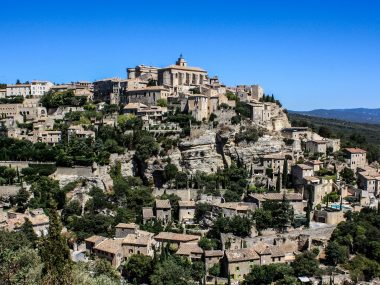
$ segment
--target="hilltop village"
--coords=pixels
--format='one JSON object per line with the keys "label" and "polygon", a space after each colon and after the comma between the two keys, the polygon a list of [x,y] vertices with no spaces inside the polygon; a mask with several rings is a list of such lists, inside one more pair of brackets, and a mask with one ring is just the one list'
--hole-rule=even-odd
{"label": "hilltop village", "polygon": [[[97,284],[225,284],[338,284],[371,280],[379,276],[380,269],[371,262],[380,258],[380,243],[376,241],[366,242],[365,226],[349,235],[343,225],[361,223],[364,215],[376,215],[380,185],[380,168],[377,162],[368,160],[366,150],[355,147],[341,147],[341,142],[323,129],[312,130],[307,127],[292,127],[281,103],[258,84],[227,86],[203,69],[190,66],[181,55],[174,64],[164,67],[140,65],[127,69],[127,78],[110,78],[89,82],[82,81],[57,84],[47,81],[34,81],[0,86],[0,226],[3,232],[29,234],[33,241],[48,241],[53,227],[67,244],[70,261],[80,264],[91,264],[99,260],[106,260],[118,282]],[[366,258],[363,267],[351,263],[359,258]],[[378,254],[374,257],[368,255],[376,250]],[[42,262],[47,262],[41,254]],[[182,278],[182,283],[174,278]]]}

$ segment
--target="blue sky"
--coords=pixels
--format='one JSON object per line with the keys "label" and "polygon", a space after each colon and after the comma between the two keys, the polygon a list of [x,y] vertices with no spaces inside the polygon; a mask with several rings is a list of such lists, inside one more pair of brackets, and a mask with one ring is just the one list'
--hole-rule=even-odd
{"label": "blue sky", "polygon": [[125,68],[141,64],[164,66],[172,64],[181,52],[191,66],[199,66],[208,70],[210,75],[217,75],[227,85],[260,83],[269,94],[273,93],[290,110],[308,110],[318,108],[344,108],[361,107],[380,108],[380,1],[321,0],[277,1],[266,0],[258,1],[113,1],[11,1],[3,0],[0,18],[0,82],[11,83],[20,80],[46,79],[57,83],[80,80],[94,80],[113,76],[126,77]]}

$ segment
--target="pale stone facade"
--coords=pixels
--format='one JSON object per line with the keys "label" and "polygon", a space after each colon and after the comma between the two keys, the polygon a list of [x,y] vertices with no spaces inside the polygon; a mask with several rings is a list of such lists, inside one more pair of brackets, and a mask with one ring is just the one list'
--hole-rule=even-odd
{"label": "pale stone facade", "polygon": [[366,151],[358,148],[347,148],[343,150],[346,156],[346,161],[348,165],[352,170],[356,170],[358,168],[362,168],[366,166],[367,164],[366,155]]}
{"label": "pale stone facade", "polygon": [[52,88],[53,85],[54,84],[48,81],[32,81],[31,83],[23,84],[21,84],[7,85],[6,90],[6,97],[22,96],[23,97],[33,96],[40,97],[45,94]]}
{"label": "pale stone facade", "polygon": [[322,140],[311,140],[306,142],[306,151],[308,151],[310,155],[317,154],[326,155],[327,145],[326,141]]}

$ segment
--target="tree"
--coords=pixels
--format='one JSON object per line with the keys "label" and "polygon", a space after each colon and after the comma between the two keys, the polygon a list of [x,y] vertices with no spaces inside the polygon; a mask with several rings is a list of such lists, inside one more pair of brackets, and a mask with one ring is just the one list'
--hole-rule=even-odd
{"label": "tree", "polygon": [[49,210],[49,231],[47,237],[44,237],[39,247],[39,251],[41,259],[44,264],[43,270],[44,278],[46,284],[58,284],[67,285],[71,284],[71,280],[72,262],[70,256],[70,252],[65,239],[61,234],[62,227],[56,207]]}
{"label": "tree", "polygon": [[177,173],[178,173],[178,169],[177,166],[171,163],[169,163],[165,166],[164,171],[164,177],[166,181],[170,181],[175,178]]}
{"label": "tree", "polygon": [[350,184],[354,182],[355,182],[355,175],[353,170],[349,168],[345,167],[340,173],[340,174],[342,178],[345,182]]}
{"label": "tree", "polygon": [[201,261],[195,261],[191,263],[191,273],[192,279],[198,282],[200,283],[198,284],[202,284],[202,281],[206,273],[205,270],[205,264]]}
{"label": "tree", "polygon": [[112,266],[107,260],[103,259],[96,259],[92,265],[92,270],[94,277],[105,276],[106,276],[110,279],[115,281],[116,282],[120,280],[120,276],[118,272]]}
{"label": "tree", "polygon": [[20,189],[17,193],[15,197],[15,203],[16,203],[18,207],[18,211],[23,212],[26,210],[28,205],[27,205],[30,195],[30,193],[24,188],[20,188]]}
{"label": "tree", "polygon": [[25,221],[24,221],[23,225],[22,225],[20,230],[30,242],[34,245],[36,242],[38,238],[36,233],[34,232],[33,225],[29,219],[28,218],[24,218]]}
{"label": "tree", "polygon": [[272,223],[272,219],[271,212],[263,209],[262,208],[258,208],[254,213],[255,226],[257,231],[258,231],[259,235],[261,235],[261,232],[269,227]]}
{"label": "tree", "polygon": [[200,247],[204,250],[212,250],[217,248],[217,243],[216,241],[212,239],[208,239],[207,237],[201,237],[198,243],[199,247]]}
{"label": "tree", "polygon": [[211,268],[210,267],[208,273],[213,276],[217,277],[220,276],[221,271],[221,267],[219,263],[214,264]]}
{"label": "tree", "polygon": [[157,105],[161,107],[167,107],[168,105],[168,103],[166,99],[161,98],[157,100]]}
{"label": "tree", "polygon": [[0,284],[9,285],[37,285],[42,284],[42,264],[40,258],[35,250],[27,247],[23,247],[15,251],[10,250],[12,249],[7,249],[1,252],[0,273]]}
{"label": "tree", "polygon": [[192,272],[191,267],[188,260],[184,258],[175,256],[169,256],[162,262],[157,264],[152,275],[150,276],[150,280],[152,285],[188,285],[192,279]]}
{"label": "tree", "polygon": [[8,181],[8,184],[13,184],[14,180],[14,179],[17,175],[16,170],[13,168],[9,168],[9,167],[5,169],[3,173],[4,178]]}
{"label": "tree", "polygon": [[340,263],[344,263],[348,260],[349,256],[349,250],[347,246],[341,245],[336,241],[332,241],[331,243],[330,241],[326,249],[326,260],[334,266]]}
{"label": "tree", "polygon": [[281,192],[281,184],[282,186],[281,180],[281,176],[280,167],[277,174],[276,185],[276,190],[277,192]]}
{"label": "tree", "polygon": [[308,251],[304,252],[304,253],[297,255],[295,259],[291,265],[293,269],[296,276],[313,276],[319,273],[319,263],[314,252]]}
{"label": "tree", "polygon": [[249,274],[245,278],[243,284],[246,285],[267,284],[271,284],[276,281],[284,279],[287,276],[293,276],[293,270],[291,266],[284,264],[268,264],[270,265],[254,266]]}
{"label": "tree", "polygon": [[138,255],[135,254],[130,257],[128,261],[124,267],[128,280],[136,284],[141,284],[146,283],[149,281],[149,277],[152,273],[152,271],[153,261],[151,257],[143,255],[138,254]]}
{"label": "tree", "polygon": [[285,189],[288,185],[288,162],[287,158],[285,158],[284,163],[283,171],[282,176],[282,184]]}

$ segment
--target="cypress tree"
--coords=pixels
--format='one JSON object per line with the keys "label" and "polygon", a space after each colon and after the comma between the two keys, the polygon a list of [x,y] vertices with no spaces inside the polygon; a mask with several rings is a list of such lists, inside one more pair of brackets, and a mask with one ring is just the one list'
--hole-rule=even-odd
{"label": "cypress tree", "polygon": [[282,177],[282,184],[284,188],[286,188],[288,183],[288,162],[286,158],[285,157],[283,170]]}
{"label": "cypress tree", "polygon": [[65,239],[61,234],[62,227],[58,213],[53,201],[53,207],[49,211],[49,230],[48,235],[44,237],[39,247],[39,252],[44,265],[43,271],[46,282],[43,284],[53,284],[68,285],[72,283],[72,277],[71,273],[72,269],[72,265],[69,248]]}
{"label": "cypress tree", "polygon": [[281,192],[281,174],[280,169],[279,167],[276,183],[276,190],[277,192]]}
{"label": "cypress tree", "polygon": [[25,218],[25,222],[24,223],[21,227],[21,231],[34,246],[38,238],[35,232],[34,231],[33,226],[31,222],[28,218]]}

